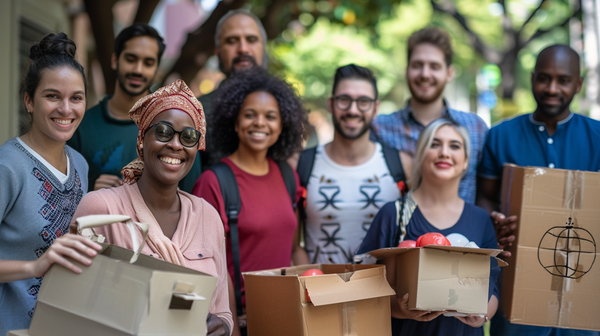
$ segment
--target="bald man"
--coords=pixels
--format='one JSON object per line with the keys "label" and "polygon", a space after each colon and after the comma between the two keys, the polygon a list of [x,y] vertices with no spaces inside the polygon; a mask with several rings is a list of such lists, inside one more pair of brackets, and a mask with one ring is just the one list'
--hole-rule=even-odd
{"label": "bald man", "polygon": [[[577,170],[596,171],[600,170],[600,142],[600,122],[572,112],[570,106],[574,96],[581,90],[583,79],[580,75],[580,66],[579,55],[567,45],[553,45],[542,50],[538,56],[534,71],[531,78],[533,95],[537,104],[535,112],[506,120],[491,128],[486,136],[482,160],[478,168],[478,204],[489,211],[496,226],[500,247],[507,247],[514,239],[512,233],[516,227],[516,216],[507,218],[499,212],[503,165],[508,162],[522,166],[531,166]],[[491,335],[600,335],[598,332],[539,327],[511,324],[499,314],[492,321]]]}

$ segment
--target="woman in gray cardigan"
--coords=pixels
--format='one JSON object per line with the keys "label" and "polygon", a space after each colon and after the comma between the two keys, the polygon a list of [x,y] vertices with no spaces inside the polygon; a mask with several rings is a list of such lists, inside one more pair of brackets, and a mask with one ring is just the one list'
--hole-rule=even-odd
{"label": "woman in gray cardigan", "polygon": [[31,129],[22,136],[11,139],[0,147],[0,213],[2,217],[0,224],[0,335],[5,335],[9,330],[29,328],[42,278],[52,264],[57,263],[77,273],[82,271],[69,260],[75,260],[88,266],[101,247],[89,239],[69,234],[69,224],[77,206],[87,188],[87,164],[81,155],[64,144],[72,136],[84,115],[86,106],[86,83],[83,68],[75,59],[75,44],[63,33],[56,35],[50,34],[30,49],[30,57],[32,62],[23,82],[22,92],[25,106],[31,118]]}

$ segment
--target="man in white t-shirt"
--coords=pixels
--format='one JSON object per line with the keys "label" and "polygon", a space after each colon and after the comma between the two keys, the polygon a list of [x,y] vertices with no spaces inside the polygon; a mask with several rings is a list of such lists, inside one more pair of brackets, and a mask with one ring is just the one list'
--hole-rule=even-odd
{"label": "man in white t-shirt", "polygon": [[370,69],[350,64],[337,69],[334,80],[332,95],[327,101],[327,107],[332,116],[335,131],[333,142],[302,152],[297,168],[302,185],[306,188],[306,199],[305,206],[301,207],[306,217],[299,225],[304,230],[305,248],[310,262],[323,263],[351,263],[355,254],[362,242],[373,218],[385,203],[398,199],[405,179],[403,167],[400,158],[404,155],[391,148],[383,148],[380,144],[369,140],[371,123],[377,114],[379,103],[376,81]]}

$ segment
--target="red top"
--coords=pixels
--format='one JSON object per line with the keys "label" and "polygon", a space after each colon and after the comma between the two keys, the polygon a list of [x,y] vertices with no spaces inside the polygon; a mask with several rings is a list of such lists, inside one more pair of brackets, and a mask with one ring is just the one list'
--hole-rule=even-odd
{"label": "red top", "polygon": [[[241,208],[238,218],[238,228],[240,243],[240,261],[241,272],[256,271],[290,266],[293,239],[297,224],[297,220],[290,197],[277,163],[269,158],[269,172],[263,176],[258,176],[247,173],[240,169],[228,158],[220,160],[230,166],[234,173],[239,188],[241,203]],[[225,227],[228,272],[235,282],[229,227],[220,187],[215,174],[210,170],[206,170],[200,177],[193,187],[192,193],[204,199],[218,210]],[[301,192],[298,175],[294,170],[297,193],[295,203],[299,200]],[[244,292],[244,287],[242,282],[242,295]]]}

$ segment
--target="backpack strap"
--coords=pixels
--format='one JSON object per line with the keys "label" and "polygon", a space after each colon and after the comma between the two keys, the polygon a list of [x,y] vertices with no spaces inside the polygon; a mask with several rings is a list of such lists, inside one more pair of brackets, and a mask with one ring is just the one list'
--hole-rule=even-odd
{"label": "backpack strap", "polygon": [[306,188],[310,178],[313,168],[316,155],[316,146],[305,150],[300,153],[300,155],[297,166],[297,172],[299,176],[301,186]]}
{"label": "backpack strap", "polygon": [[234,285],[236,305],[238,316],[243,315],[241,295],[241,274],[239,248],[238,217],[241,207],[241,202],[237,182],[234,174],[231,168],[225,162],[220,162],[208,168],[215,173],[220,187],[230,230],[232,251],[232,256],[234,267]]}
{"label": "backpack strap", "polygon": [[406,177],[401,161],[398,150],[392,147],[382,144],[381,143],[383,156],[389,171],[392,177],[397,184],[402,194],[406,193]]}
{"label": "backpack strap", "polygon": [[295,199],[296,201],[296,181],[293,170],[290,166],[286,161],[277,161],[278,166],[289,194],[290,196],[293,208],[296,208]]}
{"label": "backpack strap", "polygon": [[302,195],[297,207],[299,211],[300,223],[301,226],[300,231],[299,243],[300,247],[305,248],[305,222],[307,218],[305,209],[306,207],[307,187],[313,168],[316,155],[316,146],[305,150],[301,152],[299,158],[297,166],[297,172],[299,176],[300,183],[302,190]]}

